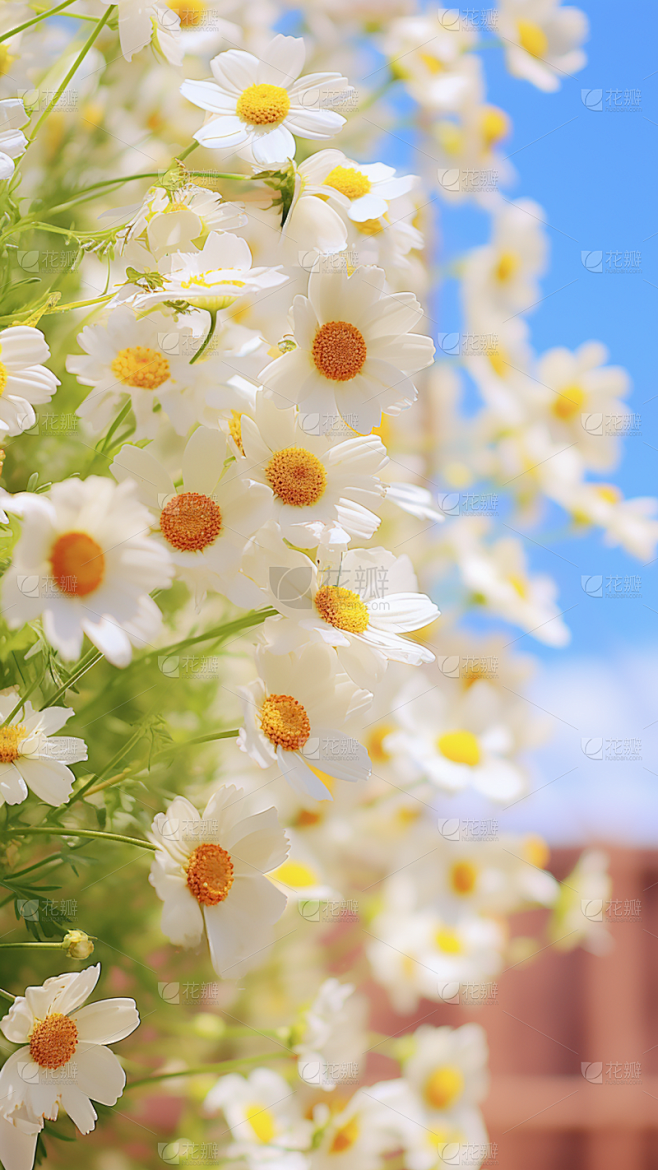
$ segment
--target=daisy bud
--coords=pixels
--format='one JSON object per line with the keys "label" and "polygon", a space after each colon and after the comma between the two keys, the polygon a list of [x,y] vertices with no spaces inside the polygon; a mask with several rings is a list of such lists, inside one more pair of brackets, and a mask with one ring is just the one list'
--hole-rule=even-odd
{"label": "daisy bud", "polygon": [[61,945],[70,959],[85,960],[94,952],[94,944],[88,935],[84,932],[80,930],[71,930],[63,937]]}

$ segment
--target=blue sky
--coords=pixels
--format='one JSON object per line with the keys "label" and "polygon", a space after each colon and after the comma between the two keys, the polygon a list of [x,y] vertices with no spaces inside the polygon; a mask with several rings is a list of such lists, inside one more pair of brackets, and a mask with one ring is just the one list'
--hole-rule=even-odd
{"label": "blue sky", "polygon": [[[654,4],[621,5],[610,0],[580,3],[590,21],[586,68],[550,95],[508,75],[501,48],[493,47],[481,51],[488,82],[488,100],[504,108],[512,118],[513,132],[505,147],[517,173],[517,182],[503,193],[513,198],[530,197],[545,207],[551,253],[550,268],[542,283],[544,299],[529,316],[533,345],[538,352],[560,344],[572,348],[591,338],[606,343],[612,363],[627,367],[633,383],[631,409],[641,416],[640,435],[626,439],[621,467],[606,477],[617,482],[627,497],[656,494],[658,485],[654,469],[658,452],[658,393],[653,322],[658,311],[658,183],[658,74],[655,51],[658,29],[658,7]],[[561,604],[574,637],[567,654],[617,654],[629,647],[658,642],[658,602],[654,567],[646,568],[620,550],[605,547],[598,532],[579,539],[565,536],[565,513],[555,507],[547,516],[544,532],[529,533],[544,544],[526,543],[533,569],[550,573],[558,581]],[[441,206],[442,267],[488,237],[489,217],[476,208]],[[641,577],[640,597],[590,598],[583,591],[580,578],[599,575],[606,578]],[[414,170],[413,152],[400,141],[410,135],[403,129],[395,139],[383,134],[377,145],[378,158]],[[437,313],[442,333],[460,330],[455,281],[442,287]],[[607,273],[609,253],[639,252],[640,273]],[[603,251],[603,273],[588,272],[580,261],[582,252]],[[566,653],[547,649],[528,637],[520,646],[552,661]],[[600,110],[586,108],[582,91],[602,90]],[[612,90],[620,97],[624,112],[612,112]],[[625,107],[626,91],[635,91],[633,109]],[[590,94],[589,105],[596,105],[596,94]]]}

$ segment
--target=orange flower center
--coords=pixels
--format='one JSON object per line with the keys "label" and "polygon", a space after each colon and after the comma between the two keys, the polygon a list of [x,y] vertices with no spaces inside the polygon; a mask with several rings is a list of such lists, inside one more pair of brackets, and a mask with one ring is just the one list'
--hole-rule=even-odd
{"label": "orange flower center", "polygon": [[19,745],[27,735],[27,729],[22,725],[14,725],[0,728],[0,763],[6,764],[14,762],[20,755]]}
{"label": "orange flower center", "polygon": [[261,727],[264,734],[273,744],[280,746],[286,751],[297,751],[307,742],[310,735],[310,721],[303,705],[296,699],[287,695],[275,694],[267,696],[260,711]]}
{"label": "orange flower center", "polygon": [[477,879],[477,871],[474,865],[467,861],[461,861],[453,864],[450,873],[450,884],[454,892],[461,895],[466,895],[472,893],[475,887]]}
{"label": "orange flower center", "polygon": [[315,598],[315,606],[322,618],[336,628],[353,633],[363,633],[369,624],[369,614],[366,606],[358,594],[348,589],[338,586],[324,586],[317,591]]}
{"label": "orange flower center", "polygon": [[187,869],[187,887],[201,905],[217,905],[226,899],[234,881],[234,868],[230,855],[218,845],[213,843],[204,843],[195,848],[189,859]]}
{"label": "orange flower center", "polygon": [[55,582],[60,591],[68,595],[85,596],[97,589],[103,580],[105,572],[105,557],[99,544],[86,533],[73,531],[66,533],[57,539],[51,550],[50,562]]}
{"label": "orange flower center", "polygon": [[78,1040],[78,1031],[75,1022],[64,1014],[55,1012],[36,1022],[31,1032],[29,1048],[32,1059],[41,1067],[53,1070],[60,1068],[68,1062],[76,1051]]}
{"label": "orange flower center", "polygon": [[160,518],[160,529],[166,540],[175,548],[182,551],[199,551],[213,543],[222,530],[222,517],[218,506],[210,497],[197,493],[189,492],[176,495],[162,510]]}
{"label": "orange flower center", "polygon": [[290,109],[290,98],[285,88],[265,83],[251,85],[243,91],[238,100],[236,108],[237,115],[245,121],[254,125],[273,125],[284,120]]}
{"label": "orange flower center", "polygon": [[318,370],[327,378],[337,381],[346,381],[355,377],[361,370],[366,360],[367,350],[363,336],[353,324],[343,321],[334,321],[324,324],[315,335],[312,350],[313,360]]}
{"label": "orange flower center", "polygon": [[160,353],[148,347],[137,346],[121,349],[111,364],[112,371],[119,382],[132,387],[149,390],[155,390],[170,378],[170,368],[168,360]]}
{"label": "orange flower center", "polygon": [[303,448],[293,447],[275,452],[265,470],[265,476],[273,491],[285,504],[300,507],[313,505],[321,498],[326,488],[327,478],[325,468],[319,459],[312,453]]}

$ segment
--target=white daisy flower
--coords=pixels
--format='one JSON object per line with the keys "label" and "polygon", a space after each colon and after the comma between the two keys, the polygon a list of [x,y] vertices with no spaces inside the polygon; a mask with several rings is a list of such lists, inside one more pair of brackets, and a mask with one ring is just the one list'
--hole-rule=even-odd
{"label": "white daisy flower", "polygon": [[[246,1157],[249,1163],[271,1162],[274,1152],[285,1158],[286,1151],[307,1149],[311,1144],[313,1123],[304,1117],[298,1094],[292,1091],[287,1081],[271,1069],[257,1068],[246,1077],[235,1074],[221,1077],[205,1098],[203,1109],[205,1115],[212,1116],[221,1110],[229,1127],[234,1144],[227,1151],[231,1157]],[[300,1170],[304,1163],[300,1160]]]}
{"label": "white daisy flower", "polygon": [[2,613],[11,629],[42,616],[45,637],[68,660],[79,658],[85,633],[114,666],[125,666],[131,661],[133,644],[142,647],[151,645],[161,625],[161,613],[149,594],[153,589],[168,588],[174,569],[167,551],[149,536],[150,514],[136,500],[132,484],[117,486],[109,479],[93,476],[84,481],[74,478],[53,485],[48,495],[21,494],[11,506],[23,516],[21,534],[14,551],[12,564],[5,574],[2,585]]}
{"label": "white daisy flower", "polygon": [[541,90],[551,92],[558,90],[562,79],[583,69],[588,59],[580,46],[587,37],[589,29],[588,17],[578,8],[561,5],[560,0],[501,0],[498,6],[499,34],[506,48],[507,67],[513,76],[527,80]]}
{"label": "white daisy flower", "polygon": [[542,208],[532,200],[521,199],[503,206],[493,219],[491,243],[475,249],[467,255],[463,269],[463,294],[467,313],[471,318],[475,315],[496,321],[531,309],[540,299],[538,280],[545,270],[547,255],[547,238],[544,226],[545,216]]}
{"label": "white daisy flower", "polygon": [[344,250],[347,244],[348,232],[342,217],[332,204],[346,210],[349,202],[335,190],[324,185],[324,178],[344,157],[340,151],[329,149],[313,154],[298,166],[294,164],[294,189],[291,204],[282,231],[281,242],[287,259],[309,271],[316,265],[319,256],[337,254]]}
{"label": "white daisy flower", "polygon": [[432,652],[419,643],[406,639],[401,635],[427,626],[439,616],[439,610],[428,597],[417,592],[417,582],[408,556],[397,557],[383,548],[350,550],[340,557],[321,556],[317,567],[304,554],[281,545],[271,532],[265,530],[259,534],[257,545],[246,555],[245,570],[267,590],[267,601],[278,609],[285,619],[271,618],[265,622],[262,632],[272,653],[284,654],[302,647],[309,639],[335,647],[340,669],[346,672],[358,686],[371,690],[382,678],[389,660],[416,665],[434,660]]}
{"label": "white daisy flower", "polygon": [[160,49],[171,65],[182,65],[183,53],[180,36],[180,18],[164,0],[100,0],[104,5],[118,4],[119,18],[119,30],[121,50],[125,59],[130,62],[134,55],[153,42],[154,46]]}
{"label": "white daisy flower", "polygon": [[224,471],[227,454],[226,436],[220,431],[199,426],[189,439],[182,456],[182,483],[178,491],[169,473],[150,451],[130,445],[123,446],[110,468],[117,479],[135,481],[140,499],[150,510],[150,526],[159,530],[160,539],[167,547],[179,576],[188,582],[200,601],[208,589],[218,590],[242,607],[260,603],[260,596],[252,587],[253,599],[249,592],[250,581],[240,572],[243,553],[248,540],[271,516],[272,493],[265,485],[244,479],[233,466]]}
{"label": "white daisy flower", "polygon": [[65,803],[70,797],[75,776],[67,765],[87,759],[87,748],[84,740],[74,737],[61,737],[54,736],[75,713],[72,708],[52,707],[37,712],[27,700],[10,722],[5,722],[20,698],[18,691],[13,689],[0,696],[0,804],[19,804],[27,798],[29,789],[41,800],[56,807]]}
{"label": "white daisy flower", "polygon": [[10,178],[14,171],[15,165],[13,160],[23,154],[27,146],[27,140],[21,129],[29,120],[24,108],[23,101],[17,97],[0,100],[0,181]]}
{"label": "white daisy flower", "polygon": [[477,88],[481,64],[476,56],[467,52],[477,40],[476,30],[465,27],[465,22],[454,15],[454,10],[438,9],[435,15],[415,15],[391,21],[383,47],[393,75],[403,80],[416,100],[423,106],[435,110],[458,110],[472,98]]}
{"label": "white daisy flower", "polygon": [[211,231],[229,231],[246,226],[247,218],[241,205],[222,201],[222,194],[191,184],[173,191],[155,185],[148,191],[141,206],[119,238],[124,242],[139,239],[157,260],[168,253],[179,251],[193,251]]}
{"label": "white daisy flower", "polygon": [[658,501],[653,497],[640,497],[625,499],[617,486],[609,483],[577,483],[559,484],[552,488],[546,488],[546,494],[555,499],[570,512],[576,526],[599,525],[605,532],[604,543],[611,547],[622,547],[630,554],[646,564],[655,560],[658,537]]}
{"label": "white daisy flower", "polygon": [[238,747],[245,752],[263,769],[278,761],[280,770],[294,790],[321,800],[332,800],[331,793],[319,776],[323,775],[352,782],[367,779],[372,770],[366,749],[342,729],[349,717],[370,703],[370,694],[357,689],[347,676],[336,672],[335,657],[330,647],[307,643],[298,654],[273,655],[267,647],[261,646],[256,649],[256,664],[260,677],[246,687],[237,688],[243,703],[245,724],[238,737]]}
{"label": "white daisy flower", "polygon": [[474,1106],[487,1095],[489,1084],[487,1068],[488,1052],[485,1031],[479,1024],[469,1023],[455,1029],[446,1026],[437,1028],[430,1025],[421,1025],[409,1039],[412,1053],[403,1062],[404,1076],[422,1099],[426,1109],[433,1113],[447,1113],[465,1105]]}
{"label": "white daisy flower", "polygon": [[471,787],[491,799],[509,801],[521,796],[526,786],[525,774],[513,758],[517,746],[510,728],[500,718],[498,696],[486,684],[475,684],[465,692],[453,698],[434,687],[401,703],[398,715],[403,729],[386,737],[383,745],[385,750],[396,753],[413,764],[417,773],[443,790],[455,792]]}
{"label": "white daisy flower", "polygon": [[259,963],[271,938],[271,927],[281,917],[286,905],[286,896],[264,876],[284,862],[288,852],[289,844],[273,806],[250,816],[244,810],[244,790],[229,784],[212,795],[202,815],[184,797],[176,797],[165,813],[157,814],[153,822],[151,838],[158,848],[149,879],[163,903],[162,930],[175,946],[198,947],[206,933],[214,969],[222,978],[234,978]]}
{"label": "white daisy flower", "polygon": [[[615,426],[622,435],[629,413],[628,406],[621,401],[630,391],[630,381],[627,371],[620,367],[607,365],[608,351],[601,342],[585,342],[573,353],[562,346],[549,350],[537,362],[537,380],[533,383],[534,399],[549,427],[551,437],[564,446],[575,446],[580,452],[587,466],[600,471],[613,467],[618,455],[619,442],[613,433],[604,433]],[[603,425],[611,419],[610,427]]]}
{"label": "white daisy flower", "polygon": [[163,257],[157,264],[159,279],[158,284],[145,289],[132,283],[123,285],[114,299],[114,303],[127,302],[140,312],[164,301],[183,301],[198,308],[215,311],[230,307],[239,296],[279,287],[289,279],[275,267],[252,267],[252,255],[246,240],[227,232],[210,232],[200,252],[176,252]]}
{"label": "white daisy flower", "polygon": [[612,891],[612,882],[608,871],[609,859],[608,854],[596,849],[588,849],[582,854],[573,870],[561,883],[553,914],[548,927],[548,936],[557,950],[568,951],[580,945],[592,953],[602,955],[611,949],[613,942],[609,929],[609,919],[605,913],[599,918],[600,910],[609,901]]}
{"label": "white daisy flower", "polygon": [[329,430],[339,415],[354,430],[364,435],[380,424],[382,412],[396,414],[414,401],[418,394],[409,374],[427,367],[433,362],[434,346],[430,338],[409,331],[423,319],[423,310],[412,293],[383,294],[385,275],[381,268],[361,267],[348,277],[345,271],[310,273],[308,297],[296,296],[292,304],[293,332],[296,348],[276,359],[262,373],[263,382],[279,408],[289,407],[293,396],[303,412],[321,414],[323,430]]}
{"label": "white daisy flower", "polygon": [[299,76],[304,65],[305,49],[303,39],[277,35],[259,58],[245,51],[232,49],[211,60],[212,80],[185,80],[180,88],[183,96],[209,113],[207,123],[193,135],[203,146],[227,150],[249,147],[257,164],[268,167],[294,157],[296,146],[293,135],[314,139],[330,138],[344,126],[345,118],[328,108],[338,100],[348,83],[340,74],[328,72]]}
{"label": "white daisy flower", "polygon": [[310,1006],[301,1012],[299,1020],[293,1027],[294,1051],[298,1055],[297,1074],[308,1084],[317,1086],[332,1092],[340,1082],[340,1068],[358,1068],[367,1044],[363,1018],[365,1004],[361,998],[354,995],[354,984],[341,984],[337,978],[329,978],[323,982]]}
{"label": "white daisy flower", "polygon": [[339,1112],[331,1113],[326,1105],[315,1106],[314,1119],[321,1124],[320,1139],[313,1155],[313,1170],[376,1170],[386,1165],[385,1156],[399,1150],[402,1144],[403,1119],[397,1109],[389,1107],[388,1101],[396,1094],[396,1081],[387,1081],[359,1089]]}
{"label": "white daisy flower", "polygon": [[377,474],[388,462],[385,447],[377,436],[357,436],[332,445],[327,437],[314,433],[316,420],[298,414],[295,409],[281,410],[269,399],[259,393],[253,419],[243,414],[240,423],[241,444],[244,457],[237,461],[237,473],[268,486],[274,495],[273,515],[284,538],[297,547],[312,548],[319,543],[348,544],[351,538],[368,540],[380,525],[380,518],[373,511],[382,501],[385,492]]}
{"label": "white daisy flower", "polygon": [[167,0],[168,7],[176,13],[180,20],[181,47],[185,54],[206,56],[218,49],[222,43],[239,44],[243,37],[243,30],[240,24],[225,19],[226,12],[235,12],[238,6],[234,0]]}
{"label": "white daisy flower", "polygon": [[[390,201],[407,194],[419,180],[413,175],[396,177],[396,169],[382,163],[360,164],[342,155],[330,166],[322,180],[322,184],[343,196],[347,203],[347,214],[350,220],[360,223],[364,221],[377,220],[388,213]],[[320,155],[329,151],[313,156],[316,166],[320,166]]]}
{"label": "white daisy flower", "polygon": [[86,325],[76,339],[84,355],[67,355],[66,368],[84,385],[95,387],[75,412],[96,432],[104,430],[115,416],[128,394],[136,421],[135,435],[137,439],[155,437],[161,425],[162,414],[154,409],[157,405],[170,417],[178,434],[186,434],[190,426],[187,400],[194,395],[195,384],[200,380],[199,365],[190,365],[189,360],[201,343],[190,325],[159,312],[138,319],[128,306],[121,306],[111,313],[104,324]]}
{"label": "white daisy flower", "polygon": [[60,383],[54,374],[42,364],[50,357],[50,350],[42,332],[30,326],[18,325],[0,331],[0,435],[16,436],[33,426],[36,421],[34,406],[49,402]]}
{"label": "white daisy flower", "polygon": [[[0,1071],[0,1098],[4,1118],[19,1132],[24,1132],[24,1122],[42,1129],[44,1120],[56,1120],[61,1105],[82,1134],[94,1130],[97,1115],[90,1101],[95,1100],[106,1106],[114,1105],[123,1092],[126,1078],[118,1059],[107,1046],[129,1036],[140,1023],[135,1001],[129,998],[104,1000],[82,1006],[96,985],[101,971],[99,964],[79,972],[67,973],[47,979],[43,985],[27,987],[25,996],[18,996],[0,1025],[0,1029],[9,1041],[23,1046],[11,1055]],[[0,1154],[6,1167],[12,1166],[5,1153],[7,1132],[4,1126],[0,1132]],[[24,1161],[17,1158],[13,1165],[29,1168],[31,1163],[26,1156]],[[29,1143],[19,1141],[24,1156]]]}

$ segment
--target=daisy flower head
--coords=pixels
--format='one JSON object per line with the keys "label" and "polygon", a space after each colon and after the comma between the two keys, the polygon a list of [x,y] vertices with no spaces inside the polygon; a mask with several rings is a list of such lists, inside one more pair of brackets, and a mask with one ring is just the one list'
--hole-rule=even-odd
{"label": "daisy flower head", "polygon": [[377,436],[353,436],[333,445],[325,435],[313,433],[315,420],[299,414],[294,407],[280,411],[271,399],[259,393],[253,419],[243,414],[239,424],[243,456],[236,464],[238,473],[268,486],[273,495],[273,516],[284,539],[298,547],[313,548],[320,543],[347,545],[352,538],[368,540],[380,525],[380,519],[373,510],[383,500],[384,490],[377,473],[389,462],[384,446]]}
{"label": "daisy flower head", "polygon": [[149,536],[150,514],[136,499],[133,484],[116,485],[106,478],[91,476],[84,481],[74,478],[54,484],[47,495],[22,494],[12,505],[22,516],[22,531],[14,551],[12,564],[3,577],[2,613],[11,629],[42,616],[45,637],[68,661],[80,655],[85,634],[114,666],[125,666],[131,661],[133,644],[142,647],[151,644],[161,625],[161,612],[149,595],[152,590],[169,587],[174,570],[167,550]]}
{"label": "daisy flower head", "polygon": [[15,164],[13,160],[23,154],[27,145],[27,140],[21,129],[29,120],[22,100],[18,98],[7,98],[0,101],[0,182],[10,178],[14,171]]}
{"label": "daisy flower head", "polygon": [[311,1143],[313,1123],[304,1117],[298,1096],[290,1091],[289,1083],[280,1075],[268,1068],[257,1068],[246,1077],[234,1073],[220,1078],[204,1100],[203,1111],[205,1115],[213,1116],[221,1109],[226,1119],[234,1143],[229,1149],[230,1156],[246,1158],[251,1165],[267,1161],[274,1162],[279,1170],[301,1168],[305,1163],[300,1154],[295,1155],[293,1151],[307,1149]]}
{"label": "daisy flower head", "polygon": [[119,28],[121,50],[125,60],[130,62],[133,56],[151,43],[162,52],[171,65],[181,65],[183,58],[183,51],[180,39],[180,17],[165,0],[141,0],[137,3],[133,0],[100,0],[105,5],[118,4]]}
{"label": "daisy flower head", "polygon": [[271,517],[272,493],[265,485],[244,479],[233,466],[224,471],[227,452],[226,436],[218,430],[200,426],[188,440],[182,456],[182,483],[178,491],[169,473],[149,450],[129,445],[122,448],[110,468],[118,482],[133,481],[142,502],[149,510],[149,526],[159,531],[159,545],[165,545],[178,575],[188,582],[199,600],[210,589],[219,590],[239,605],[260,604],[261,596],[252,586],[253,598],[249,594],[250,581],[240,572],[244,549],[251,537]]}
{"label": "daisy flower head", "polygon": [[248,148],[258,166],[269,167],[294,158],[296,146],[293,134],[303,138],[320,139],[334,136],[345,123],[345,118],[328,108],[339,101],[348,85],[347,79],[334,72],[315,73],[300,77],[305,58],[305,47],[302,39],[278,34],[263,51],[260,58],[247,51],[232,49],[218,55],[211,62],[212,80],[184,80],[180,92],[195,105],[208,112],[206,124],[193,135],[202,146],[229,151]]}
{"label": "daisy flower head", "polygon": [[381,423],[382,412],[396,414],[416,400],[417,392],[410,375],[433,363],[434,346],[430,338],[410,331],[423,319],[423,310],[412,293],[384,294],[385,271],[372,267],[359,267],[350,277],[345,270],[313,271],[309,277],[308,296],[295,296],[292,311],[295,348],[275,359],[262,373],[263,383],[280,409],[290,406],[293,392],[302,412],[322,415],[322,428],[329,431],[340,416],[357,433],[366,434]]}
{"label": "daisy flower head", "polygon": [[176,13],[180,20],[181,46],[184,54],[196,55],[201,54],[205,57],[217,51],[222,43],[239,44],[244,34],[241,25],[225,19],[225,13],[234,13],[238,6],[234,0],[175,0],[167,0],[168,6]]}
{"label": "daisy flower head", "polygon": [[[22,1046],[10,1056],[0,1071],[0,1095],[3,1118],[17,1132],[9,1135],[4,1125],[0,1131],[0,1150],[4,1165],[30,1169],[29,1143],[16,1137],[28,1135],[34,1143],[46,1120],[56,1121],[60,1104],[82,1134],[94,1130],[97,1115],[91,1100],[113,1106],[123,1092],[126,1079],[124,1070],[115,1055],[107,1045],[123,1039],[134,1031],[140,1023],[135,1001],[129,998],[102,1000],[83,1006],[96,985],[100,974],[100,964],[81,971],[48,978],[43,985],[27,987],[24,996],[18,996],[0,1023],[0,1028],[7,1040]],[[11,1163],[5,1154],[13,1148],[23,1158]]]}
{"label": "daisy flower head", "polygon": [[335,648],[340,670],[345,671],[359,687],[370,688],[382,679],[389,659],[415,665],[433,661],[434,656],[428,648],[402,635],[427,626],[439,616],[439,611],[429,598],[417,592],[417,582],[408,556],[397,557],[383,548],[350,549],[343,555],[332,555],[328,550],[322,553],[317,566],[301,552],[270,541],[267,549],[268,532],[263,530],[258,539],[258,547],[247,556],[246,572],[253,566],[265,588],[269,579],[268,601],[278,609],[283,618],[269,618],[264,625],[263,634],[272,653],[285,653],[301,647],[310,639]]}
{"label": "daisy flower head", "polygon": [[274,267],[252,267],[252,255],[246,240],[229,232],[209,232],[201,251],[177,252],[164,256],[157,264],[157,274],[150,274],[144,282],[135,281],[122,286],[114,299],[114,303],[128,302],[135,310],[142,311],[164,301],[182,301],[194,307],[216,312],[231,306],[240,296],[279,287],[289,278]]}
{"label": "daisy flower head", "polygon": [[349,718],[371,702],[370,694],[357,688],[345,674],[337,672],[335,657],[331,647],[307,643],[296,656],[292,653],[275,655],[265,645],[256,648],[256,661],[259,677],[247,686],[238,689],[243,705],[245,724],[238,737],[238,747],[245,752],[263,769],[276,762],[288,782],[296,792],[322,800],[334,799],[320,776],[353,782],[368,779],[372,769],[366,749],[342,729]]}
{"label": "daisy flower head", "polygon": [[411,690],[398,715],[403,729],[393,733],[384,740],[384,749],[399,754],[414,767],[416,773],[445,791],[456,792],[471,787],[493,800],[511,800],[521,795],[526,787],[526,776],[514,758],[517,748],[515,737],[510,728],[501,718],[500,703],[494,691],[483,681],[472,686],[456,699],[436,688],[411,696]]}
{"label": "daisy flower head", "polygon": [[506,60],[509,71],[513,76],[526,80],[544,92],[553,92],[559,89],[562,78],[572,75],[586,66],[587,58],[581,47],[589,32],[588,17],[578,8],[561,5],[560,0],[501,0],[498,8],[499,32],[506,49]]}
{"label": "daisy flower head", "polygon": [[485,1030],[477,1023],[469,1023],[457,1028],[421,1025],[409,1040],[412,1046],[410,1055],[403,1063],[404,1076],[422,1099],[425,1107],[431,1113],[448,1113],[458,1108],[475,1105],[486,1096],[489,1082],[487,1072],[488,1051]]}
{"label": "daisy flower head", "polygon": [[222,978],[235,978],[259,963],[271,939],[271,928],[284,912],[287,897],[265,876],[284,862],[290,846],[273,806],[251,815],[244,808],[244,790],[229,784],[211,796],[202,815],[184,797],[176,797],[165,813],[157,813],[152,826],[151,839],[158,849],[148,879],[163,903],[162,930],[175,946],[197,947],[206,934],[214,969]]}
{"label": "daisy flower head", "polygon": [[26,800],[29,790],[46,803],[57,806],[69,800],[75,776],[66,764],[87,760],[87,748],[84,740],[74,737],[59,737],[55,735],[75,713],[72,708],[52,707],[36,712],[28,700],[10,720],[6,722],[21,697],[13,688],[0,696],[0,803],[16,804]]}
{"label": "daisy flower head", "polygon": [[195,387],[201,377],[198,364],[190,365],[190,358],[201,343],[190,326],[158,311],[139,318],[125,304],[111,312],[105,323],[85,326],[76,339],[84,354],[67,355],[66,368],[84,385],[94,387],[76,411],[94,432],[105,430],[128,395],[136,421],[135,438],[154,438],[161,426],[163,412],[170,418],[177,433],[186,435],[193,420],[189,421],[189,399],[194,397]]}
{"label": "daisy flower head", "polygon": [[121,235],[122,241],[140,240],[156,259],[175,251],[191,251],[205,239],[210,231],[229,231],[245,226],[247,218],[241,205],[222,201],[221,194],[195,184],[191,183],[172,191],[155,185],[148,191],[141,206],[131,222]]}
{"label": "daisy flower head", "polygon": [[0,436],[15,436],[34,425],[36,418],[34,406],[49,402],[60,383],[54,374],[42,364],[50,357],[50,351],[43,334],[40,330],[30,326],[18,325],[0,331]]}

